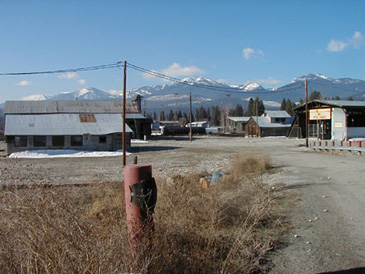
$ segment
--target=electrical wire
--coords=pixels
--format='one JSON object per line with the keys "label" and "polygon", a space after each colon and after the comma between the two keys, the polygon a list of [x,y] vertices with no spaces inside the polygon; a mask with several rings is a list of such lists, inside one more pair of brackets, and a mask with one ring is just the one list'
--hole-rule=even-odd
{"label": "electrical wire", "polygon": [[[303,86],[303,82],[299,82],[294,84],[287,85],[274,90],[267,90],[263,88],[260,88],[253,91],[245,91],[241,89],[233,87],[228,86],[224,87],[215,86],[211,85],[188,82],[181,79],[163,74],[156,71],[147,69],[127,62],[127,67],[146,74],[163,79],[169,81],[173,82],[178,83],[192,87],[201,88],[212,90],[220,92],[241,94],[266,94],[281,93],[290,91],[295,90],[299,88],[299,86]],[[72,72],[83,72],[124,67],[124,61],[120,61],[110,64],[93,66],[70,69],[50,70],[44,71],[22,72],[16,72],[0,73],[0,76],[12,76],[33,75],[52,74]]]}
{"label": "electrical wire", "polygon": [[24,72],[16,72],[4,73],[0,73],[0,76],[13,76],[30,75],[51,74],[64,73],[71,72],[90,71],[106,69],[117,68],[124,67],[124,65],[122,61],[121,61],[111,64],[94,66],[84,67],[72,69],[68,69],[52,70],[44,71]]}
{"label": "electrical wire", "polygon": [[130,63],[127,63],[127,67],[131,68],[137,71],[166,80],[194,87],[207,89],[224,92],[228,93],[251,94],[257,94],[258,91],[261,94],[265,94],[280,93],[298,89],[299,87],[304,85],[304,82],[300,82],[290,85],[290,88],[285,88],[287,85],[275,90],[257,89],[253,91],[245,91],[241,89],[232,87],[219,87],[211,85],[187,82],[181,79],[173,77],[160,73],[156,71],[147,69],[134,65]]}

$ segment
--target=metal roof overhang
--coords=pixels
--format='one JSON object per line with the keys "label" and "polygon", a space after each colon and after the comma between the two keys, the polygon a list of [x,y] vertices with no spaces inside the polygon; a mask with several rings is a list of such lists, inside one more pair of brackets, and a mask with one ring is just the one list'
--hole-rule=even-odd
{"label": "metal roof overhang", "polygon": [[[5,135],[10,136],[33,135],[82,135],[86,134],[95,135],[104,135],[114,133],[119,133],[123,132],[123,119],[121,114],[94,114],[95,122],[82,122],[79,114],[43,114],[21,115],[17,115],[7,114],[5,117],[6,120],[5,125]],[[132,130],[126,124],[126,132],[132,132]]]}

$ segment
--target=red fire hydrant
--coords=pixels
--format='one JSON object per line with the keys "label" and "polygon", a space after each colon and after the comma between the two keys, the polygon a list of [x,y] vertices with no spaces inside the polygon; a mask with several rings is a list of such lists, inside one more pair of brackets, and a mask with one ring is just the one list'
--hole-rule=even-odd
{"label": "red fire hydrant", "polygon": [[142,244],[150,239],[154,230],[154,220],[153,216],[155,207],[157,200],[157,189],[155,181],[152,175],[152,169],[151,165],[126,165],[124,173],[125,198],[126,206],[126,212],[127,228],[131,253],[133,258],[137,258],[143,248]]}

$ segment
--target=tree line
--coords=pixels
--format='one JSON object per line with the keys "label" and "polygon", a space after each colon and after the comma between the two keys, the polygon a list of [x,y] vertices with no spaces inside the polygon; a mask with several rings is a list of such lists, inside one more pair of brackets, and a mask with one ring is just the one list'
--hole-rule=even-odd
{"label": "tree line", "polygon": [[[238,117],[247,116],[261,116],[265,111],[265,107],[262,100],[257,97],[254,99],[250,97],[247,108],[246,112],[241,104],[237,104],[234,108],[227,108],[216,106],[209,107],[205,108],[201,105],[199,108],[195,109],[195,113],[192,113],[192,121],[208,121],[211,125],[215,126],[219,126],[223,124],[224,119],[228,116]],[[176,112],[171,109],[167,113],[163,110],[158,114],[155,112],[146,114],[146,117],[152,118],[153,120],[166,121],[178,121],[182,124],[187,124],[190,120],[188,112],[183,112],[180,110]],[[300,99],[299,103],[297,104],[289,99],[283,98],[280,106],[280,110],[285,110],[290,116],[294,115],[293,109],[298,106],[304,104],[304,100]],[[338,96],[331,98],[323,98],[322,94],[318,91],[312,91],[308,97],[309,101],[316,100],[316,99],[341,100]],[[351,96],[347,100],[353,100]]]}

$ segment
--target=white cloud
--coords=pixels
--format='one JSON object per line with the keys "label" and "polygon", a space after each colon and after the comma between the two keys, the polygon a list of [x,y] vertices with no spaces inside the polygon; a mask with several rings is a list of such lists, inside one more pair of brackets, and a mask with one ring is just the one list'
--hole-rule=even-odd
{"label": "white cloud", "polygon": [[337,40],[332,39],[329,43],[327,47],[327,50],[331,52],[339,52],[344,50],[348,47],[348,43],[343,41]]}
{"label": "white cloud", "polygon": [[362,45],[364,44],[364,36],[361,32],[357,31],[356,30],[352,38],[351,42],[353,46],[353,47],[357,49],[358,48]]}
{"label": "white cloud", "polygon": [[169,68],[163,69],[161,71],[162,73],[173,77],[183,77],[190,76],[198,74],[203,74],[206,72],[205,71],[199,68],[194,66],[184,67],[177,63],[173,63],[173,64],[168,67]]}
{"label": "white cloud", "polygon": [[[154,72],[163,74],[168,76],[175,77],[186,77],[195,75],[200,74],[202,74],[207,73],[204,70],[199,68],[195,66],[190,66],[184,67],[182,66],[178,63],[174,63],[169,66],[169,67],[162,69],[158,71],[154,69]],[[152,75],[147,74],[143,74],[144,79],[154,79],[157,77]]]}
{"label": "white cloud", "polygon": [[80,76],[75,72],[69,72],[62,74],[58,76],[58,78],[63,79],[68,79],[68,80],[77,78]]}
{"label": "white cloud", "polygon": [[247,60],[249,60],[253,58],[257,58],[262,57],[264,56],[264,52],[260,49],[255,49],[257,50],[250,48],[246,48],[242,50],[244,58]]}
{"label": "white cloud", "polygon": [[26,80],[22,80],[22,81],[15,83],[15,85],[22,86],[30,86],[32,83],[31,82]]}
{"label": "white cloud", "polygon": [[348,39],[345,41],[332,39],[328,44],[327,46],[327,50],[331,52],[339,52],[343,51],[349,47],[350,46],[356,49],[360,48],[364,43],[364,35],[359,31],[355,31],[352,37]]}
{"label": "white cloud", "polygon": [[78,83],[82,85],[86,83],[86,80],[85,79],[81,79],[76,81],[78,82]]}
{"label": "white cloud", "polygon": [[281,83],[282,83],[282,81],[274,78],[273,77],[269,77],[265,79],[259,79],[255,81],[259,83],[260,84],[262,84],[270,86],[277,85]]}

